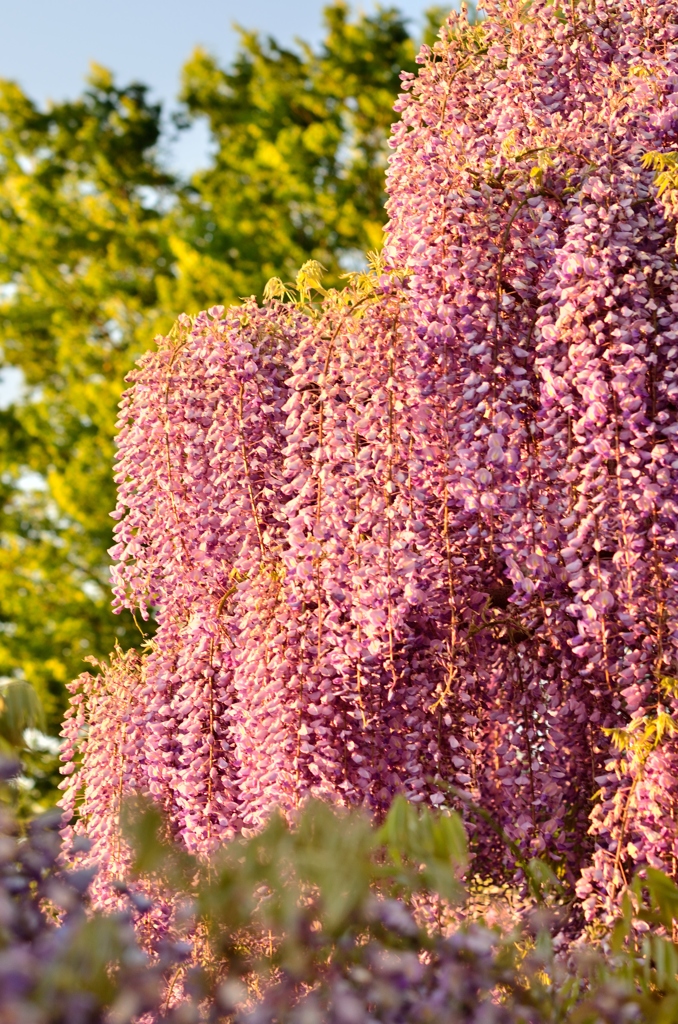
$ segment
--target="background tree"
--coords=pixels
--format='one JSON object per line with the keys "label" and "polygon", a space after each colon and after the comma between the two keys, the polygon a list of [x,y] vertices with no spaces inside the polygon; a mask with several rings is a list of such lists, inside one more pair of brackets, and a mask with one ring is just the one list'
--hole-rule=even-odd
{"label": "background tree", "polygon": [[51,716],[60,713],[63,685],[87,654],[109,646],[116,637],[128,644],[133,623],[128,616],[115,620],[109,611],[107,553],[111,535],[106,515],[114,499],[110,467],[113,452],[112,429],[123,376],[147,343],[159,301],[160,274],[171,258],[158,199],[172,187],[172,179],[157,165],[156,148],[160,135],[160,107],[148,103],[144,86],[116,87],[108,71],[94,69],[82,97],[42,112],[11,82],[0,86],[0,278],[3,284],[0,335],[3,361],[21,370],[25,384],[23,397],[1,413],[0,426],[2,513],[0,560],[0,676],[22,675],[36,686]]}
{"label": "background tree", "polygon": [[[384,178],[388,138],[401,70],[414,70],[415,44],[401,15],[394,8],[350,21],[347,5],[338,2],[325,10],[326,36],[318,52],[304,44],[297,52],[282,48],[272,39],[241,30],[241,47],[232,67],[222,68],[207,54],[198,49],[184,69],[181,95],[189,121],[206,116],[216,150],[212,166],[194,176],[191,187],[183,193],[179,218],[180,236],[172,242],[183,283],[175,308],[194,311],[212,304],[216,298],[260,293],[270,276],[292,279],[305,260],[317,259],[329,270],[332,284],[368,250],[380,247],[384,214]],[[443,18],[443,9],[429,12],[427,33]]]}
{"label": "background tree", "polygon": [[261,290],[268,276],[287,277],[310,256],[323,260],[335,282],[357,249],[378,247],[384,214],[382,187],[385,145],[401,68],[413,68],[415,45],[402,18],[393,8],[351,20],[346,5],[338,3],[326,8],[326,38],[317,50],[302,44],[294,52],[244,30],[234,65],[224,69],[205,53],[195,53],[185,68],[182,94],[187,120],[207,116],[214,145],[213,162],[187,185],[175,181],[160,164],[161,109],[149,103],[144,85],[117,86],[106,70],[95,68],[81,98],[40,111],[14,83],[3,82],[0,91],[0,337],[2,364],[20,368],[26,385],[21,398],[0,413],[1,544],[0,549],[0,676],[27,678],[41,694],[53,729],[63,709],[63,683],[79,672],[83,656],[107,654],[116,640],[126,648],[137,631],[127,613],[116,619],[109,610],[107,549],[111,543],[109,512],[115,503],[111,471],[116,410],[126,373],[157,332],[165,330],[179,309],[194,311],[218,301],[228,303]]}

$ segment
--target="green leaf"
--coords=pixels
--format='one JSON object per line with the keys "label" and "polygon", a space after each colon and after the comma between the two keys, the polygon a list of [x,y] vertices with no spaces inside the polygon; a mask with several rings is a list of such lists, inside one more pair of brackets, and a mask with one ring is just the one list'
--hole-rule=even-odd
{"label": "green leaf", "polygon": [[409,848],[411,841],[410,833],[415,824],[416,813],[411,805],[401,793],[394,798],[384,822],[378,834],[380,841],[392,851],[399,855],[405,852]]}
{"label": "green leaf", "polygon": [[678,921],[678,886],[664,872],[648,866],[646,870],[646,884],[650,894],[652,904],[659,912],[661,920],[665,927],[670,928],[674,921]]}
{"label": "green leaf", "polygon": [[455,868],[464,869],[468,866],[468,844],[465,830],[461,817],[454,811],[447,814],[441,814],[434,823],[434,848],[437,858],[449,861]]}
{"label": "green leaf", "polygon": [[527,870],[529,876],[535,886],[542,890],[549,887],[560,888],[560,882],[551,867],[544,861],[538,858],[533,858],[529,860]]}
{"label": "green leaf", "polygon": [[651,960],[654,965],[656,983],[661,989],[677,991],[678,987],[678,952],[674,943],[669,939],[662,936],[652,935],[650,941]]}
{"label": "green leaf", "polygon": [[43,729],[45,720],[42,704],[33,686],[25,680],[12,680],[0,685],[0,737],[4,738],[12,747],[19,748],[25,746],[24,737],[25,730],[31,728]]}

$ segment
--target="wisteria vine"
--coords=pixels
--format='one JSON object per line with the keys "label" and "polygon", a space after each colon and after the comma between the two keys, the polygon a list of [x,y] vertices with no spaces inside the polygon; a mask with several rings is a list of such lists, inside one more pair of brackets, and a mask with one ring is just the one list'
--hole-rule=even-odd
{"label": "wisteria vine", "polygon": [[[290,813],[308,796],[384,810],[397,792],[438,806],[472,796],[527,853],[545,856],[580,895],[589,915],[612,909],[633,865],[649,863],[675,873],[677,847],[675,727],[678,625],[677,566],[678,358],[677,190],[657,189],[651,154],[671,154],[678,120],[678,5],[672,0],[589,0],[561,7],[552,0],[491,0],[479,25],[452,13],[433,48],[422,48],[418,77],[404,74],[387,178],[389,223],[382,255],[342,293],[324,293],[317,268],[305,267],[293,302],[274,282],[265,301],[188,316],[141,361],[121,404],[114,582],[116,605],[155,614],[159,629],[129,677],[129,695],[115,704],[98,696],[129,664],[119,656],[100,677],[86,676],[74,686],[74,710],[66,724],[65,807],[84,803],[97,828],[92,856],[107,858],[121,791],[147,791],[163,806],[178,837],[194,852],[261,825],[275,805]],[[500,875],[508,855],[494,833],[471,819],[477,870]],[[123,722],[126,739],[119,790],[104,766]]]}

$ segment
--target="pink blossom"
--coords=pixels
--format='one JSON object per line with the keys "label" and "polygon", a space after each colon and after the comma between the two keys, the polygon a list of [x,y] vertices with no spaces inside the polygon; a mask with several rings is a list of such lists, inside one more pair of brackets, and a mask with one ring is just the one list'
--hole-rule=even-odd
{"label": "pink blossom", "polygon": [[[675,145],[667,127],[678,64],[674,3],[662,0],[606,0],[571,7],[535,0],[526,19],[521,0],[486,0],[482,47],[470,46],[464,17],[453,14],[397,102],[387,177],[389,225],[372,295],[332,296],[315,312],[276,302],[187,317],[135,369],[120,408],[114,559],[115,605],[157,617],[158,632],[142,657],[118,655],[99,680],[80,680],[66,726],[65,764],[82,763],[63,783],[65,808],[83,804],[97,821],[99,854],[108,857],[102,885],[126,865],[116,826],[120,792],[143,790],[164,806],[176,836],[200,853],[242,829],[260,827],[276,804],[289,814],[312,794],[340,804],[364,803],[381,815],[396,792],[437,803],[447,784],[470,791],[526,853],[551,856],[590,912],[614,912],[621,885],[637,864],[660,864],[674,872],[677,750],[670,734],[647,756],[615,749],[610,732],[677,703],[661,686],[678,665],[677,507],[678,301],[674,211],[641,162],[646,151]],[[478,871],[499,876],[510,856],[492,830],[469,818]],[[639,53],[653,86],[619,99]]]}

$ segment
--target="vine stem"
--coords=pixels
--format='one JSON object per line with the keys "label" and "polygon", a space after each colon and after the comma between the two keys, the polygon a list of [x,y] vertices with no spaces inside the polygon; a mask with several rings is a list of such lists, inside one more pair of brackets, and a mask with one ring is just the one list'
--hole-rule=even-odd
{"label": "vine stem", "polygon": [[239,427],[241,446],[241,455],[244,463],[248,494],[255,524],[260,551],[263,560],[265,557],[265,551],[261,526],[257,512],[255,498],[252,484],[250,467],[245,440],[244,433],[243,408],[244,404],[244,382],[241,381],[239,387],[238,416],[239,414]]}
{"label": "vine stem", "polygon": [[340,331],[350,316],[361,306],[374,297],[370,293],[356,302],[344,315],[336,326],[330,337],[322,373],[321,396],[319,400],[318,429],[318,476],[316,506],[316,523],[320,522],[322,507],[322,485],[320,475],[322,463],[322,448],[324,441],[324,407],[327,388],[327,379],[336,341]]}
{"label": "vine stem", "polygon": [[390,514],[390,504],[392,500],[393,486],[393,456],[395,436],[395,416],[393,392],[395,368],[395,356],[394,347],[397,329],[397,319],[393,326],[391,355],[389,361],[388,414],[388,449],[386,494],[385,498],[387,533],[387,601],[389,656],[392,686],[388,696],[392,696],[397,684],[395,663],[392,597],[392,526]]}

